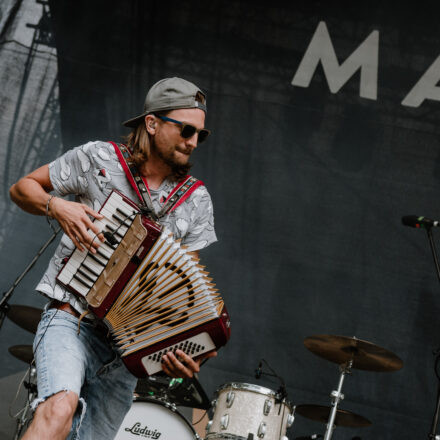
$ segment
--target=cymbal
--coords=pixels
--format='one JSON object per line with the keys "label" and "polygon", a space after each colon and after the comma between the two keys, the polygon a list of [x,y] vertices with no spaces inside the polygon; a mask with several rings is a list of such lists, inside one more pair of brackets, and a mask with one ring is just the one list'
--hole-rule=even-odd
{"label": "cymbal", "polygon": [[316,335],[305,338],[304,343],[305,347],[313,353],[339,365],[344,364],[352,359],[353,361],[352,368],[371,371],[384,372],[396,371],[402,368],[403,362],[397,355],[387,350],[372,343],[352,337],[329,335]]}
{"label": "cymbal", "polygon": [[32,333],[36,334],[37,327],[41,317],[42,309],[37,308],[29,306],[21,305],[14,305],[16,304],[10,306],[7,312],[7,315],[10,320],[22,328]]}
{"label": "cymbal", "polygon": [[[327,423],[330,415],[331,407],[319,405],[306,404],[304,405],[299,405],[295,407],[295,413],[299,414],[309,419],[323,423]],[[337,413],[335,419],[335,426],[352,427],[364,427],[371,426],[372,422],[365,418],[352,412],[340,409],[337,409]]]}
{"label": "cymbal", "polygon": [[8,348],[8,351],[15,357],[29,364],[32,362],[33,358],[33,352],[32,345],[16,345]]}

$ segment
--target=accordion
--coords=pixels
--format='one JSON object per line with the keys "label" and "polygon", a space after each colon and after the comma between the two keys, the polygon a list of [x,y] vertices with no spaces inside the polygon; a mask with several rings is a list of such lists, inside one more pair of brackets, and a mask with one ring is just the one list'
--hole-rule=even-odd
{"label": "accordion", "polygon": [[123,361],[131,373],[138,377],[145,377],[161,370],[161,358],[165,353],[179,349],[194,358],[225,345],[230,336],[230,320],[223,301],[204,267],[199,264],[199,260],[186,250],[179,240],[174,240],[171,232],[140,213],[138,205],[114,189],[100,209],[103,219],[93,221],[104,233],[106,241],[100,244],[96,254],[75,249],[57,276],[57,281],[75,294],[85,299],[89,309],[106,324]]}

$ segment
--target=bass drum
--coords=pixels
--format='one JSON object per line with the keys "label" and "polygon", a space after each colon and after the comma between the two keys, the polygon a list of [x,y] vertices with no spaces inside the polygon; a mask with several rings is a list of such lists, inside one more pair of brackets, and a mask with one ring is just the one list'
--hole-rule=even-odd
{"label": "bass drum", "polygon": [[172,405],[153,398],[141,397],[136,397],[117,434],[114,440],[132,440],[136,439],[169,440],[199,440],[200,438],[195,432],[191,425],[179,411],[173,409]]}

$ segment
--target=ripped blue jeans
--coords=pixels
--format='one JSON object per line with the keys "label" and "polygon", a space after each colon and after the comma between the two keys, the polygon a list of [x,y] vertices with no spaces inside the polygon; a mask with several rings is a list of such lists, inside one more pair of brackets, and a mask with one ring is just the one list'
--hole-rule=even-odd
{"label": "ripped blue jeans", "polygon": [[34,342],[34,351],[37,369],[38,397],[33,404],[34,409],[47,398],[61,391],[76,393],[80,399],[68,439],[95,440],[113,439],[132,403],[133,393],[137,380],[126,368],[111,346],[102,330],[97,329],[93,323],[82,321],[80,334],[78,335],[78,319],[62,310],[50,309],[43,313]]}

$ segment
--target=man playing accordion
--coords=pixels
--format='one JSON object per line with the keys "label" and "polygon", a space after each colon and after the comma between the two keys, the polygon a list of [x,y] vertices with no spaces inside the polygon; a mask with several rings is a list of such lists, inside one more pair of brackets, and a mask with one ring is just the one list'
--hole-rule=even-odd
{"label": "man playing accordion", "polygon": [[[63,439],[67,438],[100,439],[113,438],[131,405],[136,378],[128,371],[113,347],[101,322],[88,315],[80,319],[88,308],[81,296],[74,295],[55,279],[75,247],[95,255],[108,238],[90,218],[99,220],[103,217],[98,211],[109,195],[115,189],[130,199],[139,201],[139,192],[129,181],[126,168],[121,163],[116,144],[96,141],[72,149],[51,163],[44,165],[18,181],[10,188],[11,199],[24,210],[35,215],[46,215],[49,222],[54,218],[65,232],[37,289],[51,300],[43,313],[34,342],[34,350],[38,381],[38,399],[34,402],[35,416],[23,439]],[[169,202],[170,193],[185,179],[190,168],[189,159],[192,152],[210,133],[204,127],[206,108],[205,94],[195,85],[180,78],[167,78],[156,83],[148,92],[142,114],[125,122],[133,130],[127,139],[126,149],[146,189],[147,207],[154,218],[194,253],[216,241],[211,200],[206,188],[194,178],[191,182],[197,182],[174,205]],[[162,357],[162,369],[171,377],[190,377],[199,370],[201,359],[217,355],[212,352],[195,360],[178,349],[175,356],[171,351]],[[62,197],[74,194],[76,201],[68,201]]]}

